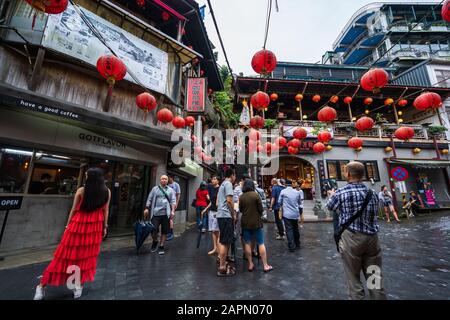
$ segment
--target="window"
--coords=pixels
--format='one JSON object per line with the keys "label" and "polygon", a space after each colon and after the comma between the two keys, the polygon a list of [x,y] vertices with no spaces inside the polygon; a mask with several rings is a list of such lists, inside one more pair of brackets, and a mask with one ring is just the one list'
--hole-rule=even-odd
{"label": "window", "polygon": [[371,179],[373,179],[375,181],[380,181],[380,178],[378,168],[377,161],[364,161],[354,160],[361,162],[365,167],[365,173],[363,179],[364,181],[368,181]]}
{"label": "window", "polygon": [[448,88],[446,87],[450,87],[450,70],[440,70],[436,69],[435,71],[437,83],[438,83],[438,86]]}
{"label": "window", "polygon": [[33,152],[30,150],[26,150],[10,147],[2,146],[0,149],[0,193],[24,193],[29,171],[30,163]]}
{"label": "window", "polygon": [[331,179],[339,180],[340,181],[345,180],[344,175],[344,166],[350,162],[347,160],[327,160],[327,164],[328,178]]}

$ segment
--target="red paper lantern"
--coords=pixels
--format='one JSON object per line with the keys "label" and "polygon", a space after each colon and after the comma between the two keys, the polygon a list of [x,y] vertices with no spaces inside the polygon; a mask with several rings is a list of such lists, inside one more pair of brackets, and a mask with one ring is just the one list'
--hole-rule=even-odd
{"label": "red paper lantern", "polygon": [[260,91],[257,91],[251,98],[251,103],[252,107],[258,110],[262,110],[266,109],[269,105],[270,103],[270,99],[268,95],[264,92]]}
{"label": "red paper lantern", "polygon": [[284,148],[287,144],[287,142],[286,138],[282,137],[279,137],[275,139],[275,144],[280,148]]}
{"label": "red paper lantern", "polygon": [[161,16],[163,20],[164,21],[168,21],[170,18],[170,14],[168,12],[164,11],[165,12],[162,12]]}
{"label": "red paper lantern", "polygon": [[194,143],[198,140],[196,136],[194,135],[191,136],[191,141]]}
{"label": "red paper lantern", "polygon": [[124,63],[118,58],[113,55],[104,55],[99,58],[97,62],[97,68],[100,74],[105,78],[106,78],[109,85],[114,85],[116,81],[122,80],[125,76],[127,72],[127,69]]}
{"label": "red paper lantern", "polygon": [[339,101],[339,97],[335,95],[330,98],[330,102],[334,103],[334,104],[338,102]]}
{"label": "red paper lantern", "polygon": [[254,141],[250,140],[248,144],[248,151],[251,153],[256,151],[257,149],[258,142],[256,141]]}
{"label": "red paper lantern", "polygon": [[406,141],[411,139],[413,138],[415,133],[413,128],[405,126],[404,126],[397,129],[394,134],[397,139]]}
{"label": "red paper lantern", "polygon": [[250,123],[250,127],[254,129],[259,129],[264,128],[265,124],[265,119],[259,116],[254,116],[256,117],[251,118]]}
{"label": "red paper lantern", "polygon": [[201,146],[197,146],[194,148],[194,152],[195,154],[200,156],[203,157],[203,150]]}
{"label": "red paper lantern", "polygon": [[253,130],[250,130],[249,136],[249,140],[252,141],[259,141],[261,136],[260,132],[256,130],[251,129]]}
{"label": "red paper lantern", "polygon": [[278,98],[278,94],[274,93],[273,92],[270,96],[270,98],[272,101],[276,101]]}
{"label": "red paper lantern", "polygon": [[213,157],[204,153],[203,152],[202,157],[203,161],[206,163],[211,163],[213,159]]}
{"label": "red paper lantern", "polygon": [[184,128],[186,125],[184,118],[180,117],[181,116],[177,116],[172,120],[172,125],[173,123],[174,127],[179,129],[180,128]]}
{"label": "red paper lantern", "polygon": [[381,88],[382,88],[387,85],[389,78],[389,74],[383,69],[377,68],[369,70],[367,73],[365,73],[361,79],[361,86],[364,90],[368,91],[372,91],[374,93],[379,93]]}
{"label": "red paper lantern", "polygon": [[171,122],[173,119],[173,114],[169,109],[165,108],[163,108],[157,112],[157,117],[158,121],[165,123]]}
{"label": "red paper lantern", "polygon": [[256,148],[256,149],[258,153],[262,153],[263,151],[263,146],[259,144],[258,144]]}
{"label": "red paper lantern", "polygon": [[385,107],[386,106],[389,106],[393,104],[394,102],[395,101],[391,98],[387,98],[384,102]]}
{"label": "red paper lantern", "polygon": [[326,150],[326,147],[323,143],[319,142],[318,142],[313,145],[313,152],[317,154],[321,154],[322,153]]}
{"label": "red paper lantern", "polygon": [[48,14],[59,14],[63,12],[64,12],[68,5],[68,0],[26,0],[27,3],[37,10],[41,11]]}
{"label": "red paper lantern", "polygon": [[442,6],[441,15],[444,21],[450,22],[450,0],[446,0],[443,4]]}
{"label": "red paper lantern", "polygon": [[195,118],[191,116],[187,116],[185,119],[185,122],[186,126],[194,126],[195,120]]}
{"label": "red paper lantern", "polygon": [[364,104],[367,105],[367,106],[372,104],[373,103],[373,99],[369,97],[364,100]]}
{"label": "red paper lantern", "polygon": [[277,152],[278,152],[280,148],[278,144],[274,143],[273,143],[271,147],[271,149],[272,153]]}
{"label": "red paper lantern", "polygon": [[413,104],[415,108],[421,111],[423,111],[429,109],[435,109],[439,108],[442,104],[442,100],[439,94],[438,94],[431,92],[425,92],[416,98]]}
{"label": "red paper lantern", "polygon": [[352,97],[345,97],[344,99],[344,103],[347,104],[351,104],[353,100]]}
{"label": "red paper lantern", "polygon": [[364,116],[357,120],[355,126],[357,130],[362,131],[370,130],[372,129],[374,125],[374,121],[372,118]]}
{"label": "red paper lantern", "polygon": [[301,145],[301,141],[297,139],[296,140],[295,138],[291,140],[288,144],[288,145],[292,147],[297,148]]}
{"label": "red paper lantern", "polygon": [[316,103],[320,102],[321,98],[321,96],[319,95],[314,95],[312,98],[312,100]]}
{"label": "red paper lantern", "polygon": [[148,112],[154,110],[157,106],[157,102],[154,96],[149,93],[145,92],[140,94],[136,97],[136,103],[139,108],[146,112]]}
{"label": "red paper lantern", "polygon": [[298,154],[299,151],[298,148],[292,147],[294,146],[289,146],[288,149],[288,153],[292,155]]}
{"label": "red paper lantern", "polygon": [[403,107],[407,105],[408,103],[408,101],[404,99],[402,99],[398,101],[398,106]]}
{"label": "red paper lantern", "polygon": [[306,138],[308,134],[307,130],[303,128],[296,128],[293,133],[293,137],[296,139],[297,139],[301,140]]}
{"label": "red paper lantern", "polygon": [[265,50],[258,51],[253,57],[251,63],[253,69],[256,73],[261,74],[266,74],[270,73],[274,70],[275,70],[277,64],[277,60],[275,55],[273,52],[263,49]]}
{"label": "red paper lantern", "polygon": [[304,98],[302,94],[298,94],[295,96],[295,100],[298,102],[301,102],[303,99]]}
{"label": "red paper lantern", "polygon": [[145,0],[136,0],[136,4],[140,7],[142,8],[145,7]]}
{"label": "red paper lantern", "polygon": [[272,144],[270,142],[266,142],[264,145],[264,150],[267,155],[271,155],[272,151]]}
{"label": "red paper lantern", "polygon": [[332,138],[331,133],[328,131],[323,131],[319,132],[317,137],[319,141],[320,142],[324,143],[328,143]]}
{"label": "red paper lantern", "polygon": [[348,145],[350,148],[357,149],[361,148],[363,145],[363,140],[357,137],[354,137],[348,140]]}
{"label": "red paper lantern", "polygon": [[327,107],[322,108],[318,113],[318,120],[322,122],[331,122],[335,120],[337,116],[337,113],[335,109],[327,106]]}

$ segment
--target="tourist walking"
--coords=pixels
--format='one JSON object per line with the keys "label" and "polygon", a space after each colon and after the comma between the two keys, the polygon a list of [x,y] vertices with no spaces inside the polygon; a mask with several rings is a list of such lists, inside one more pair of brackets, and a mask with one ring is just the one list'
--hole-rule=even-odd
{"label": "tourist walking", "polygon": [[84,187],[79,188],[76,192],[64,234],[60,243],[54,254],[53,259],[43,273],[40,283],[36,289],[34,300],[42,300],[45,295],[45,289],[46,285],[57,286],[65,285],[75,271],[75,284],[73,288],[74,298],[76,299],[81,297],[84,283],[93,281],[96,272],[97,258],[100,252],[100,244],[107,233],[108,223],[109,203],[111,196],[111,191],[106,187],[102,169],[97,168],[90,168],[85,175],[86,180]]}
{"label": "tourist walking", "polygon": [[388,189],[386,185],[381,186],[381,191],[380,191],[378,196],[381,203],[382,203],[383,207],[387,220],[388,224],[390,221],[390,213],[392,213],[394,217],[397,222],[400,222],[399,217],[398,219],[397,213],[394,207],[392,194]]}
{"label": "tourist walking", "polygon": [[[170,229],[170,219],[174,217],[175,213],[176,200],[175,191],[168,186],[168,175],[162,175],[160,179],[160,185],[154,187],[149,194],[144,212],[144,219],[148,219],[150,217],[152,223],[156,229],[152,235],[153,240],[151,248],[151,252],[158,252],[159,255],[165,255],[165,250],[164,246]],[[158,247],[158,235],[161,231],[160,241]]]}
{"label": "tourist walking", "polygon": [[276,180],[278,179],[274,178],[273,177],[272,182],[271,202],[270,205],[269,210],[274,212],[274,217],[278,232],[277,231],[276,239],[278,240],[282,240],[285,238],[285,234],[283,222],[280,213],[279,215],[280,206],[281,206],[278,200],[281,192],[284,188],[284,187],[281,180]]}
{"label": "tourist walking", "polygon": [[211,233],[213,246],[212,250],[208,252],[208,255],[213,255],[218,254],[219,227],[217,220],[217,197],[220,186],[218,177],[214,175],[211,179],[211,183],[208,186],[208,190],[210,201],[208,205],[204,210],[208,212],[208,229]]}
{"label": "tourist walking", "polygon": [[196,194],[196,202],[197,224],[198,228],[202,230],[203,233],[206,232],[208,225],[208,217],[207,213],[205,209],[208,205],[210,201],[210,199],[207,187],[207,183],[204,181],[202,181],[199,188],[197,189]]}
{"label": "tourist walking", "polygon": [[258,247],[259,255],[263,263],[264,272],[268,272],[273,270],[273,267],[268,264],[266,249],[264,242],[264,236],[262,216],[263,214],[263,206],[260,195],[255,190],[255,185],[253,181],[248,179],[244,182],[243,189],[243,193],[240,197],[239,204],[239,208],[242,215],[242,219],[241,223],[244,242],[244,249],[246,258],[248,262],[248,271],[252,272],[254,268],[252,249],[252,243],[255,242]]}
{"label": "tourist walking", "polygon": [[[168,175],[169,181],[169,187],[174,190],[176,196],[175,213],[178,207],[181,195],[181,189],[179,184],[175,181],[175,177],[171,174]],[[167,236],[167,241],[169,241],[173,240],[174,236],[173,227],[174,229],[174,218],[170,218],[170,225],[169,232]]]}
{"label": "tourist walking", "polygon": [[[344,173],[348,183],[345,187],[340,188],[336,191],[332,190],[328,191],[330,198],[327,203],[328,210],[338,213],[338,227],[345,228],[338,243],[339,250],[343,261],[344,269],[347,279],[350,299],[364,299],[365,295],[363,285],[360,278],[361,270],[367,280],[372,279],[366,283],[372,299],[386,299],[386,295],[384,289],[381,269],[382,265],[381,249],[378,237],[379,226],[377,220],[379,201],[373,191],[362,183],[365,171],[364,165],[359,162],[351,162],[345,166]],[[352,216],[355,220],[350,224]]]}
{"label": "tourist walking", "polygon": [[292,183],[291,180],[285,180],[286,188],[280,192],[278,202],[280,203],[282,210],[282,216],[284,224],[286,229],[286,233],[288,241],[288,248],[290,252],[294,252],[295,250],[300,248],[300,241],[299,222],[301,214],[302,198],[301,193],[292,187]]}

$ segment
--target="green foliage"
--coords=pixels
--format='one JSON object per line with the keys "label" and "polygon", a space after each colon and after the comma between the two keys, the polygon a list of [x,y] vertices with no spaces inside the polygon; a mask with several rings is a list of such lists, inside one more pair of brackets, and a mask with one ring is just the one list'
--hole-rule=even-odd
{"label": "green foliage", "polygon": [[232,78],[228,71],[228,69],[225,65],[220,68],[220,74],[224,81],[224,91],[214,92],[214,104],[216,111],[220,112],[221,119],[225,126],[229,128],[237,127],[239,123],[240,115],[233,112],[233,99],[232,82]]}
{"label": "green foliage", "polygon": [[319,132],[323,130],[327,127],[326,124],[319,122],[317,123],[315,123],[313,128],[312,133],[313,135],[317,135]]}
{"label": "green foliage", "polygon": [[436,126],[429,126],[427,129],[428,133],[433,136],[442,134],[443,133],[447,131],[447,128],[443,126],[434,125]]}
{"label": "green foliage", "polygon": [[265,124],[264,128],[267,129],[272,129],[276,127],[278,123],[276,119],[265,119]]}

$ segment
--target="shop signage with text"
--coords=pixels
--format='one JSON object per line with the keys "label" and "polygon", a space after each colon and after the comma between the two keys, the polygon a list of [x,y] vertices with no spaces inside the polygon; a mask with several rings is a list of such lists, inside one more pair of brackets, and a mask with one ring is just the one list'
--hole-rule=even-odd
{"label": "shop signage with text", "polygon": [[186,110],[188,112],[199,113],[205,111],[206,103],[206,78],[187,78],[187,87]]}

